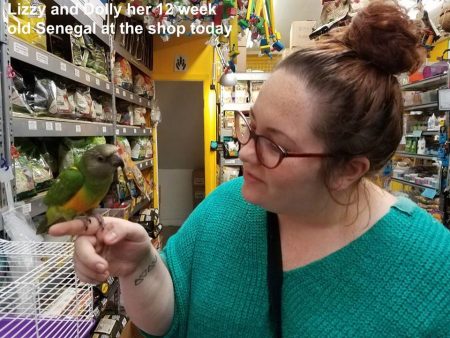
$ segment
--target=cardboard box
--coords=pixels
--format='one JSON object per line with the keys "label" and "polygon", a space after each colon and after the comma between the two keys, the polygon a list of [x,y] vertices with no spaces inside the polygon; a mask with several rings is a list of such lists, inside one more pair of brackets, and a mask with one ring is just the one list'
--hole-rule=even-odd
{"label": "cardboard box", "polygon": [[144,338],[139,329],[130,321],[128,321],[120,337],[121,338]]}
{"label": "cardboard box", "polygon": [[294,47],[305,48],[310,46],[315,43],[308,38],[312,31],[317,21],[296,21],[292,22],[290,32],[290,48],[296,48]]}

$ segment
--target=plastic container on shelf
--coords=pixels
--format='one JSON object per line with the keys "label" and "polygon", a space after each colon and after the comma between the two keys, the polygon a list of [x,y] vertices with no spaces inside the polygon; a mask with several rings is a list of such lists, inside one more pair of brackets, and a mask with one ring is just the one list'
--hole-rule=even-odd
{"label": "plastic container on shelf", "polygon": [[424,104],[433,103],[438,101],[438,90],[431,90],[429,91],[423,92],[419,94],[421,99],[421,103]]}
{"label": "plastic container on shelf", "polygon": [[424,66],[422,71],[424,79],[438,75],[443,74],[447,71],[448,71],[448,63],[444,61],[440,61],[430,65]]}

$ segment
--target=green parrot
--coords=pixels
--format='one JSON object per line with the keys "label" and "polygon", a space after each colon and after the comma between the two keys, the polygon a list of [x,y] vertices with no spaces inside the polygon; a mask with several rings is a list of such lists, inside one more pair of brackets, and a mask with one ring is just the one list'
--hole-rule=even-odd
{"label": "green parrot", "polygon": [[113,180],[118,166],[125,166],[122,158],[118,155],[116,146],[109,144],[102,144],[94,147],[86,151],[75,165],[62,171],[44,198],[44,203],[48,208],[44,220],[37,228],[37,234],[47,233],[50,226],[61,221],[67,221],[81,215],[85,215],[98,206],[107,193]]}

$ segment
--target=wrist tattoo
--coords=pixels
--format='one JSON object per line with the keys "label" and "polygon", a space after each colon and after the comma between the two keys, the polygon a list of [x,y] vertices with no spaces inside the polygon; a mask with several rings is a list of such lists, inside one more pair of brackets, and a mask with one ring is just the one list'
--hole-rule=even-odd
{"label": "wrist tattoo", "polygon": [[147,276],[153,269],[156,265],[157,261],[157,255],[153,255],[151,261],[147,267],[141,272],[137,279],[135,279],[135,286],[137,286],[141,284]]}

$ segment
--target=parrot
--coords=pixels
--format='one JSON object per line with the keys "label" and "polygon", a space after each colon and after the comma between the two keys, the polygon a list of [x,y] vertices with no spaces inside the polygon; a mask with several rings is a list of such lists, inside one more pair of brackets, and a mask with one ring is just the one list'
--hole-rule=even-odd
{"label": "parrot", "polygon": [[[115,172],[119,166],[124,167],[124,162],[117,152],[118,148],[110,144],[102,144],[94,147],[84,152],[80,159],[74,166],[64,169],[50,188],[45,196],[43,201],[47,208],[44,220],[38,225],[36,233],[39,234],[47,233],[49,228],[56,223],[73,219],[78,216],[88,215],[94,209],[99,205],[107,193],[113,181]],[[101,216],[97,215],[93,215],[102,224]],[[87,228],[87,217],[84,224]]]}

